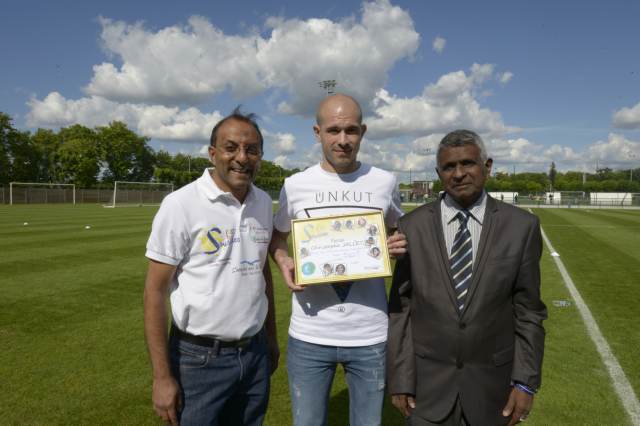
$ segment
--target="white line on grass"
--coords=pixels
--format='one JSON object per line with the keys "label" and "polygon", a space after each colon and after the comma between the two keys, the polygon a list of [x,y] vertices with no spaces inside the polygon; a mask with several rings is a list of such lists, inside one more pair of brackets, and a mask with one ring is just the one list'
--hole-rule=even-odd
{"label": "white line on grass", "polygon": [[[607,342],[601,332],[594,318],[579,292],[560,258],[554,256],[553,259],[582,317],[590,337],[594,343],[612,379],[615,390],[630,418],[633,425],[640,425],[640,403],[629,381]],[[555,251],[543,229],[541,227],[542,237],[550,252],[555,252]]]}

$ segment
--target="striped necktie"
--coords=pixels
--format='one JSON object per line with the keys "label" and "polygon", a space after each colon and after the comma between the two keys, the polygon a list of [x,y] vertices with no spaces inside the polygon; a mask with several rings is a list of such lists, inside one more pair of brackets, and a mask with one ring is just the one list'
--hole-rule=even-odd
{"label": "striped necktie", "polygon": [[460,221],[460,226],[455,236],[449,259],[454,283],[457,305],[460,312],[463,310],[465,300],[468,290],[472,274],[473,254],[473,248],[471,235],[467,225],[469,220],[470,214],[467,210],[459,211],[456,217]]}

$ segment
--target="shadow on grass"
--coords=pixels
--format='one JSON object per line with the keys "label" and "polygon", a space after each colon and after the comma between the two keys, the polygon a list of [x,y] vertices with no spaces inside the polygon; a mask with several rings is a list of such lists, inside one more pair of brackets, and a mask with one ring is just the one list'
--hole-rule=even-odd
{"label": "shadow on grass", "polygon": [[[344,389],[331,397],[329,403],[328,426],[349,426],[349,395],[347,389]],[[381,424],[385,426],[404,426],[406,423],[400,414],[390,402],[389,397],[385,395]]]}

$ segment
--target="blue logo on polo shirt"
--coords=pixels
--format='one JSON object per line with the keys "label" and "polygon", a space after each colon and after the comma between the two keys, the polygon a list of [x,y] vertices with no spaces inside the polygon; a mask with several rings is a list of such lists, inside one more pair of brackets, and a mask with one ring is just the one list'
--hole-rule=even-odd
{"label": "blue logo on polo shirt", "polygon": [[219,251],[223,244],[225,239],[223,235],[221,230],[217,227],[213,227],[206,232],[206,238],[202,238],[202,248],[204,249],[204,253],[209,254],[215,254]]}
{"label": "blue logo on polo shirt", "polygon": [[302,266],[302,273],[306,276],[313,274],[315,271],[315,267],[314,263],[310,262],[305,262]]}
{"label": "blue logo on polo shirt", "polygon": [[205,254],[214,255],[219,255],[221,250],[225,247],[234,244],[240,243],[241,239],[237,234],[235,229],[228,229],[223,231],[220,227],[214,226],[208,229],[202,229],[199,237],[200,243],[200,248]]}

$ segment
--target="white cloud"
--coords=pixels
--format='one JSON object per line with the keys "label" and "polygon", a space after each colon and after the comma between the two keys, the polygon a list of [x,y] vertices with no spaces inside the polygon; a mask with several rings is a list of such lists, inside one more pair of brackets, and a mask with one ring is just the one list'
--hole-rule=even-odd
{"label": "white cloud", "polygon": [[614,133],[609,133],[607,141],[599,141],[587,147],[584,157],[588,161],[592,162],[598,160],[602,167],[624,167],[637,166],[640,162],[640,142],[636,141],[631,141],[622,135]]}
{"label": "white cloud", "polygon": [[[366,160],[385,169],[401,172],[407,172],[411,170],[415,173],[427,172],[432,174],[437,164],[437,151],[438,145],[444,134],[435,134],[415,139],[411,144],[401,144],[385,142],[380,143],[364,144],[362,149],[366,154]],[[489,156],[493,159],[497,169],[510,169],[515,164],[522,165],[539,169],[541,165],[545,165],[548,161],[543,154],[543,146],[535,144],[523,138],[510,139],[490,138],[483,136]]]}
{"label": "white cloud", "polygon": [[257,57],[264,75],[263,80],[267,86],[281,88],[290,95],[278,108],[281,112],[311,115],[324,92],[316,83],[320,81],[332,79],[338,80],[336,90],[354,95],[364,105],[368,104],[376,90],[384,85],[388,72],[399,59],[413,56],[418,46],[420,37],[414,28],[412,19],[406,11],[390,4],[387,0],[364,3],[361,20],[349,19],[337,22],[326,19],[293,20],[272,20],[267,23],[272,30],[271,35],[259,48]]}
{"label": "white cloud", "polygon": [[292,154],[296,152],[296,139],[294,135],[290,133],[272,133],[265,130],[263,133],[264,137],[269,141],[271,147],[277,155],[287,155]]}
{"label": "white cloud", "polygon": [[[489,155],[494,161],[493,170],[511,173],[515,167],[516,172],[536,172],[547,171],[553,161],[559,171],[576,170],[594,170],[596,162],[602,167],[619,168],[637,167],[640,163],[640,142],[627,139],[622,135],[611,133],[606,141],[597,141],[578,151],[571,147],[559,145],[547,147],[524,138],[508,138],[492,137],[486,133],[482,135]],[[425,171],[429,177],[435,177],[437,147],[444,134],[434,134],[418,138],[409,143],[399,143],[388,140],[382,141],[364,141],[361,147],[359,159],[385,169],[399,173],[404,180],[408,179],[409,171],[413,171],[413,177],[423,179]]]}
{"label": "white cloud", "polygon": [[277,155],[272,161],[282,167],[290,169],[297,168],[303,170],[311,166],[319,163],[322,159],[321,144],[317,143],[314,143],[302,152],[296,157],[285,154]]}
{"label": "white cloud", "polygon": [[498,78],[501,84],[506,84],[509,82],[510,82],[514,75],[512,72],[508,71],[505,72],[498,76]]}
{"label": "white cloud", "polygon": [[631,129],[640,128],[640,102],[634,106],[630,108],[626,107],[614,112],[613,117],[613,126],[620,128],[627,128]]}
{"label": "white cloud", "polygon": [[368,136],[373,139],[381,139],[408,134],[419,136],[424,136],[434,133],[445,133],[456,128],[470,128],[482,133],[493,135],[501,135],[518,129],[504,125],[500,113],[481,107],[477,99],[482,95],[481,86],[494,75],[494,66],[490,64],[473,64],[468,74],[463,71],[451,72],[440,77],[438,81],[425,87],[422,94],[412,98],[399,98],[382,89],[377,92],[373,104],[373,117],[366,117],[369,128]]}
{"label": "white cloud", "polygon": [[290,169],[291,167],[289,158],[285,155],[279,155],[274,158],[272,162],[277,165],[281,167],[286,169]]}
{"label": "white cloud", "polygon": [[99,19],[102,26],[101,40],[103,47],[108,55],[116,58],[122,65],[118,67],[113,63],[107,62],[93,66],[94,76],[85,89],[87,93],[118,101],[172,104],[187,102],[202,101],[229,87],[237,96],[248,96],[258,93],[265,88],[258,73],[259,68],[256,54],[260,38],[256,36],[237,36],[227,35],[212,25],[206,18],[193,15],[185,26],[170,26],[155,32],[145,29],[142,23],[128,24],[103,18]]}
{"label": "white cloud", "polygon": [[313,106],[323,97],[323,91],[315,83],[327,79],[337,79],[337,90],[351,93],[367,105],[376,90],[384,85],[388,72],[398,60],[412,56],[417,49],[420,38],[407,11],[393,5],[387,0],[364,2],[360,19],[348,18],[338,21],[326,19],[296,19],[268,18],[264,24],[271,33],[267,36],[226,34],[203,17],[192,16],[186,25],[176,25],[153,31],[145,28],[142,23],[129,24],[104,18],[99,19],[102,26],[101,41],[106,53],[122,64],[107,62],[94,66],[94,76],[85,89],[88,94],[122,102],[173,104],[206,100],[228,88],[237,98],[255,95],[269,88],[282,89],[288,96],[279,109],[285,113],[308,114],[313,113]]}
{"label": "white cloud", "polygon": [[361,145],[358,157],[360,161],[380,167],[386,170],[403,170],[405,166],[405,159],[404,155],[407,151],[407,147],[402,144],[387,141],[379,142],[367,141],[366,139]]}
{"label": "white cloud", "polygon": [[438,145],[441,140],[445,135],[444,133],[437,133],[415,139],[411,144],[412,150],[416,155],[428,156],[429,155],[435,155],[437,152]]}
{"label": "white cloud", "polygon": [[525,138],[506,139],[496,138],[494,139],[485,139],[487,150],[489,155],[494,161],[499,168],[502,165],[522,164],[529,165],[536,165],[536,167],[547,162],[543,154],[543,146],[531,142]]}
{"label": "white cloud", "polygon": [[578,163],[583,161],[580,153],[575,152],[573,148],[556,144],[555,144],[545,150],[544,151],[544,157],[552,160],[550,161],[565,163]]}
{"label": "white cloud", "polygon": [[596,162],[602,167],[619,168],[636,167],[640,161],[640,142],[630,140],[619,134],[611,133],[606,141],[598,141],[586,146],[583,150],[577,151],[573,148],[556,144],[549,147],[534,143],[524,138],[510,139],[494,139],[487,142],[488,153],[493,157],[496,170],[510,171],[513,165],[517,165],[517,170],[524,171],[546,171],[552,162],[556,163],[557,168],[561,171],[574,170],[594,170]]}
{"label": "white cloud", "polygon": [[32,99],[28,102],[31,109],[27,117],[28,125],[35,126],[55,127],[81,124],[90,127],[106,125],[112,121],[121,121],[140,134],[152,138],[174,140],[207,140],[213,127],[223,116],[217,111],[210,113],[204,113],[193,107],[185,109],[155,105],[120,103],[95,96],[72,100],[66,99],[57,92],[52,92],[42,100]]}
{"label": "white cloud", "polygon": [[320,159],[312,159],[308,156],[304,156],[302,159],[293,157],[286,155],[278,155],[271,161],[275,164],[279,166],[289,170],[297,168],[298,169],[303,170],[311,166],[319,163]]}
{"label": "white cloud", "polygon": [[[360,18],[350,17],[337,22],[327,19],[296,19],[266,18],[265,25],[269,34],[263,37],[257,33],[242,35],[226,34],[202,16],[192,16],[186,25],[175,25],[156,30],[147,29],[141,22],[131,24],[100,17],[102,29],[100,41],[110,61],[95,65],[92,79],[84,89],[88,96],[78,99],[67,99],[58,92],[51,92],[43,99],[31,99],[28,120],[30,126],[57,126],[78,123],[90,126],[105,124],[112,120],[121,120],[148,137],[163,139],[190,139],[206,137],[212,123],[221,118],[218,112],[208,114],[194,108],[182,108],[193,103],[209,101],[214,96],[228,89],[237,98],[257,95],[270,88],[281,113],[311,115],[324,92],[316,83],[322,80],[334,79],[338,81],[337,90],[352,94],[367,106],[376,90],[384,85],[389,71],[398,60],[410,57],[416,52],[420,38],[407,11],[393,5],[387,0],[364,2]],[[275,148],[283,152],[294,149],[294,141],[278,142]]]}
{"label": "white cloud", "polygon": [[438,36],[433,40],[432,45],[432,47],[434,51],[438,53],[442,53],[446,45],[446,39],[443,38],[439,36]]}

